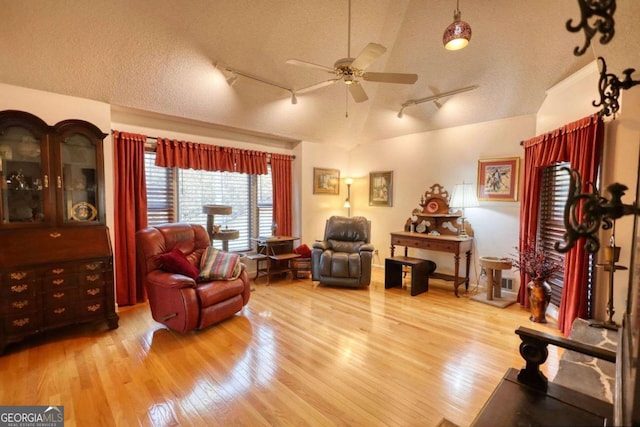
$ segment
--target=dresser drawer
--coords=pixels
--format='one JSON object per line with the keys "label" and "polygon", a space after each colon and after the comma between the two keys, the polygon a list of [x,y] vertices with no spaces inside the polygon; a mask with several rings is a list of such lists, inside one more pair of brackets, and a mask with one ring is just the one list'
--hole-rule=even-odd
{"label": "dresser drawer", "polygon": [[104,316],[105,310],[105,305],[103,299],[93,299],[83,300],[78,303],[78,316],[82,318],[93,317],[100,317]]}
{"label": "dresser drawer", "polygon": [[1,276],[2,282],[7,284],[11,283],[27,281],[33,281],[39,277],[38,272],[34,269],[24,269],[16,268],[18,269],[3,272]]}
{"label": "dresser drawer", "polygon": [[98,298],[102,298],[104,295],[104,286],[100,284],[101,285],[82,287],[80,290],[80,299],[85,300]]}
{"label": "dresser drawer", "polygon": [[59,289],[43,294],[43,302],[45,309],[53,306],[70,305],[78,299],[78,293],[77,289],[71,288],[62,288],[64,289]]}
{"label": "dresser drawer", "polygon": [[93,287],[100,286],[104,285],[105,281],[111,278],[109,275],[111,273],[104,271],[99,271],[97,272],[86,272],[79,275],[79,284],[81,288]]}
{"label": "dresser drawer", "polygon": [[41,313],[37,313],[32,313],[6,316],[3,320],[4,330],[7,336],[16,335],[21,335],[30,333],[39,330],[41,327]]}
{"label": "dresser drawer", "polygon": [[76,317],[76,311],[74,305],[62,305],[58,306],[52,306],[48,307],[43,310],[45,322],[46,327],[57,325],[64,323],[72,323],[74,318]]}
{"label": "dresser drawer", "polygon": [[29,298],[35,296],[39,290],[40,286],[39,283],[33,280],[27,280],[23,281],[15,281],[11,283],[3,284],[1,289],[1,293],[3,297],[10,298],[20,297],[21,298]]}
{"label": "dresser drawer", "polygon": [[38,298],[34,296],[22,296],[18,297],[6,298],[0,303],[0,312],[4,314],[15,315],[13,314],[28,313],[38,311],[39,307]]}
{"label": "dresser drawer", "polygon": [[62,275],[60,276],[46,276],[43,280],[43,291],[47,292],[61,289],[68,288],[77,287],[78,281],[78,275]]}
{"label": "dresser drawer", "polygon": [[97,272],[111,269],[111,263],[107,261],[101,260],[95,261],[85,262],[79,267],[81,271],[86,272]]}
{"label": "dresser drawer", "polygon": [[438,240],[414,239],[402,237],[393,237],[391,241],[392,245],[396,245],[414,248],[455,253],[458,246],[457,242],[453,242],[444,240]]}
{"label": "dresser drawer", "polygon": [[79,270],[79,266],[77,264],[65,263],[58,264],[48,267],[44,270],[44,275],[51,278],[60,277],[71,275],[75,273]]}

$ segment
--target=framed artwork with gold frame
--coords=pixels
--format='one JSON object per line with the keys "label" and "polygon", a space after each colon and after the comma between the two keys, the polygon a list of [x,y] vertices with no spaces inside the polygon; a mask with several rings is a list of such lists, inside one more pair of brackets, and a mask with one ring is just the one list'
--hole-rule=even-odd
{"label": "framed artwork with gold frame", "polygon": [[478,163],[477,198],[482,201],[507,201],[512,202],[518,200],[519,169],[520,161],[520,157],[510,157],[508,158],[480,159]]}
{"label": "framed artwork with gold frame", "polygon": [[384,171],[382,172],[370,172],[369,177],[369,206],[380,206],[391,207],[393,199],[393,171]]}
{"label": "framed artwork with gold frame", "polygon": [[320,194],[339,195],[340,179],[340,171],[337,169],[315,168],[313,170],[313,194]]}

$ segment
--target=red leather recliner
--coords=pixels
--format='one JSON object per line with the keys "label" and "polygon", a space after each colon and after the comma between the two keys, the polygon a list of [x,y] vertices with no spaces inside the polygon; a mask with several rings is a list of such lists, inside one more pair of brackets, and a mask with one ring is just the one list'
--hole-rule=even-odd
{"label": "red leather recliner", "polygon": [[250,296],[250,286],[249,279],[243,264],[240,276],[234,280],[218,280],[201,283],[181,274],[171,273],[161,269],[159,256],[177,247],[198,270],[201,257],[206,248],[210,246],[210,238],[204,227],[196,224],[168,223],[136,231],[137,262],[140,275],[148,294],[153,319],[177,331],[184,333],[194,329],[201,329],[230,317],[239,311],[248,303]]}

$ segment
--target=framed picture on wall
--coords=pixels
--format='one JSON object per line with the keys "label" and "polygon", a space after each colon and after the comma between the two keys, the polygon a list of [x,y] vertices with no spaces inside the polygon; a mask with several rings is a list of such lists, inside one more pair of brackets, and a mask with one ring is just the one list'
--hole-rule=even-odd
{"label": "framed picture on wall", "polygon": [[313,180],[313,194],[320,194],[339,195],[340,179],[340,171],[336,169],[314,168],[313,173],[314,173]]}
{"label": "framed picture on wall", "polygon": [[393,171],[385,171],[383,172],[370,172],[369,177],[369,206],[383,206],[392,207]]}
{"label": "framed picture on wall", "polygon": [[478,160],[477,199],[483,201],[518,201],[519,169],[520,157],[510,157],[508,158],[484,159]]}

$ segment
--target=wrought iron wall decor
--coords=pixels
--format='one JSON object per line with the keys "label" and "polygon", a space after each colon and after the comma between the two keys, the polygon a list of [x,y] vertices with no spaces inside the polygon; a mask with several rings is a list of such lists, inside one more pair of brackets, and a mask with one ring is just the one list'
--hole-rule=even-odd
{"label": "wrought iron wall decor", "polygon": [[[587,252],[594,253],[599,250],[600,244],[597,233],[601,223],[604,230],[611,229],[614,220],[626,215],[635,214],[640,214],[640,207],[635,204],[623,204],[622,198],[628,188],[625,184],[616,183],[610,184],[605,190],[612,195],[609,200],[602,196],[594,184],[590,182],[586,185],[591,188],[591,193],[581,193],[582,185],[581,175],[576,169],[562,168],[570,174],[569,194],[564,211],[564,223],[566,231],[564,237],[565,245],[556,243],[555,248],[558,252],[565,253],[569,251],[580,238],[584,237],[586,241],[584,247]],[[582,205],[582,216],[578,218],[578,207]]]}
{"label": "wrought iron wall decor", "polygon": [[603,106],[600,115],[609,116],[614,115],[618,112],[620,107],[618,99],[620,95],[620,91],[629,89],[634,86],[640,84],[640,80],[635,80],[630,76],[635,72],[635,68],[629,68],[623,71],[625,77],[622,81],[615,75],[607,72],[607,66],[603,57],[598,57],[600,64],[600,73],[599,86],[600,102],[593,101],[593,107]]}
{"label": "wrought iron wall decor", "polygon": [[[578,45],[574,50],[574,55],[579,56],[585,53],[586,49],[590,46],[591,40],[597,32],[603,33],[600,39],[600,44],[607,44],[613,37],[615,33],[615,25],[613,15],[616,9],[616,0],[578,0],[582,17],[577,25],[572,25],[572,19],[569,19],[566,24],[567,31],[576,32],[583,30],[585,35],[585,42],[581,49]],[[592,26],[589,22],[593,22]]]}

